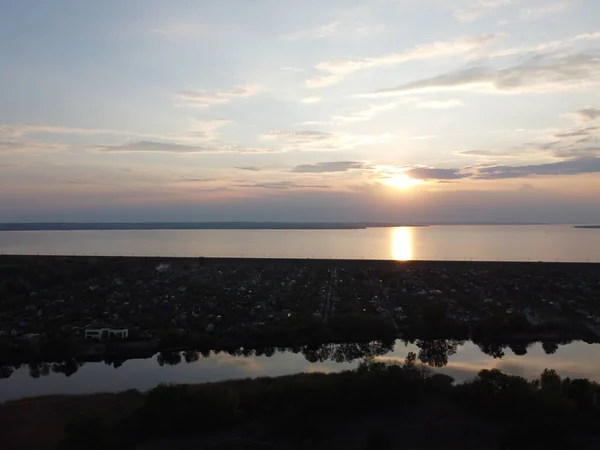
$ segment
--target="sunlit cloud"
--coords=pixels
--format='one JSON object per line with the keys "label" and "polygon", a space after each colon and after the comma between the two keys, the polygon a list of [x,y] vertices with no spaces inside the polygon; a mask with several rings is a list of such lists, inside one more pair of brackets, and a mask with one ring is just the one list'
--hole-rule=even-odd
{"label": "sunlit cloud", "polygon": [[175,96],[183,102],[183,106],[198,108],[206,108],[212,105],[226,103],[238,98],[244,98],[253,96],[260,92],[260,86],[256,85],[239,85],[230,89],[209,91],[205,90],[189,90],[181,91]]}
{"label": "sunlit cloud", "polygon": [[336,150],[349,149],[365,145],[381,143],[387,143],[393,138],[392,134],[386,133],[375,135],[356,135],[348,133],[319,131],[315,130],[291,131],[275,130],[263,134],[259,137],[264,141],[271,141],[279,143],[287,150]]}
{"label": "sunlit cloud", "polygon": [[316,64],[315,69],[325,74],[307,80],[307,87],[314,88],[330,86],[338,83],[349,74],[362,70],[379,67],[386,67],[411,61],[447,57],[468,54],[480,50],[486,46],[506,36],[500,33],[491,33],[472,37],[462,37],[451,41],[439,42],[417,46],[400,53],[396,53],[372,58],[355,58],[333,59]]}
{"label": "sunlit cloud", "polygon": [[313,164],[307,164],[299,165],[293,168],[291,172],[302,173],[321,173],[344,172],[353,170],[364,169],[369,167],[368,163],[357,161],[337,161],[335,162],[325,162]]}
{"label": "sunlit cloud", "polygon": [[398,104],[394,102],[390,102],[382,104],[376,105],[371,105],[364,108],[348,112],[342,115],[333,116],[333,120],[343,122],[350,122],[365,121],[373,119],[376,116],[384,112],[392,110],[396,108]]}
{"label": "sunlit cloud", "polygon": [[318,103],[322,101],[323,99],[322,97],[318,96],[312,96],[308,97],[304,97],[301,101],[303,103],[308,103],[306,104],[314,103]]}

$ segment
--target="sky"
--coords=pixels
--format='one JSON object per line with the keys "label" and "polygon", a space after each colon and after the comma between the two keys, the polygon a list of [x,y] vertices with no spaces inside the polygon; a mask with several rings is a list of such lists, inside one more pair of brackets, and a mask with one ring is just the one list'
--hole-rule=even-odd
{"label": "sky", "polygon": [[600,223],[600,3],[596,0],[330,0],[170,0],[0,0],[0,222],[57,221],[276,221],[519,222]]}

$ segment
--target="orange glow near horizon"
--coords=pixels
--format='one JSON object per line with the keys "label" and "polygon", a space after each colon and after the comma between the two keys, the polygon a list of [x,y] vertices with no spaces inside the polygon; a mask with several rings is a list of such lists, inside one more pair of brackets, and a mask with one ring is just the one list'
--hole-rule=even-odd
{"label": "orange glow near horizon", "polygon": [[408,261],[413,259],[412,244],[412,230],[408,227],[401,227],[392,229],[392,246],[391,250],[393,259],[399,261]]}

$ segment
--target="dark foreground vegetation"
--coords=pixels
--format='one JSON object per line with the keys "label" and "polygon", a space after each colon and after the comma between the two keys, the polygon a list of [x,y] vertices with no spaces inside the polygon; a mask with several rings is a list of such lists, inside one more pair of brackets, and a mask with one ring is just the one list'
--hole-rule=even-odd
{"label": "dark foreground vegetation", "polygon": [[473,381],[455,385],[451,377],[435,373],[430,369],[416,363],[416,355],[410,353],[404,363],[392,365],[368,359],[355,370],[336,374],[305,374],[276,378],[263,378],[184,386],[160,386],[144,394],[134,391],[109,395],[43,398],[12,402],[0,406],[0,428],[4,433],[2,449],[30,448],[71,450],[80,449],[266,449],[521,449],[525,450],[572,449],[596,449],[600,447],[600,407],[598,403],[599,385],[584,379],[562,379],[554,370],[545,370],[537,380],[530,381],[495,370],[482,370]]}

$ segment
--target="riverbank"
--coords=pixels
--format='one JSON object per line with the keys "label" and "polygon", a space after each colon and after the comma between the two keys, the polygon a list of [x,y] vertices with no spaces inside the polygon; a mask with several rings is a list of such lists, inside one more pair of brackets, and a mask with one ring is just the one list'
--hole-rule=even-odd
{"label": "riverbank", "polygon": [[378,449],[385,448],[454,449],[592,449],[600,445],[600,433],[596,425],[600,410],[594,399],[600,392],[599,386],[586,380],[563,379],[553,371],[546,371],[532,382],[494,370],[483,370],[473,381],[456,385],[450,376],[437,374],[415,362],[416,355],[410,353],[403,364],[364,362],[357,370],[334,374],[305,374],[274,378],[263,378],[184,386],[159,387],[146,393],[131,391],[121,393],[71,397],[66,396],[29,399],[0,405],[0,428],[5,432],[2,436],[3,449],[10,450],[23,448],[44,450],[57,447],[64,450],[85,448],[104,449],[136,448],[145,449],[287,449],[310,448]]}

